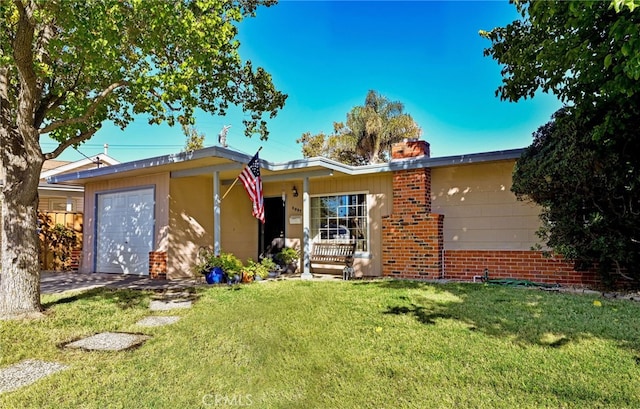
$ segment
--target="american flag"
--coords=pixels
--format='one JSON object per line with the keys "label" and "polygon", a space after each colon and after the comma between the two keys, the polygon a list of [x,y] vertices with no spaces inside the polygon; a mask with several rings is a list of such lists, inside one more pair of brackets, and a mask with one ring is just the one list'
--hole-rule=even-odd
{"label": "american flag", "polygon": [[252,202],[253,206],[252,215],[258,219],[264,224],[265,223],[263,194],[261,177],[260,172],[260,162],[257,152],[239,176],[239,177]]}

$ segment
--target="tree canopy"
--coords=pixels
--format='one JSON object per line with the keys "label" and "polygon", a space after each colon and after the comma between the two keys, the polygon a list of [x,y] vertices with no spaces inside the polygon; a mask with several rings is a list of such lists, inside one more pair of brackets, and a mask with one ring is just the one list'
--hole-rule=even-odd
{"label": "tree canopy", "polygon": [[[35,235],[38,183],[42,162],[56,157],[68,147],[77,145],[89,139],[106,120],[125,128],[138,115],[145,114],[150,123],[190,124],[196,108],[223,116],[231,105],[239,106],[246,113],[245,134],[249,136],[255,133],[266,139],[268,134],[264,115],[274,116],[283,107],[286,96],[275,88],[270,76],[263,68],[254,68],[251,62],[241,60],[236,36],[239,24],[244,18],[255,16],[258,6],[275,4],[274,0],[185,0],[181,1],[107,0],[16,0],[0,2],[0,160],[5,179],[0,195],[2,206],[2,255],[0,289],[0,315],[39,310],[37,258],[37,239]],[[47,134],[60,144],[50,152],[42,152],[39,139]]]}
{"label": "tree canopy", "polygon": [[347,114],[346,123],[334,122],[333,133],[329,135],[322,133],[313,135],[308,132],[296,141],[302,144],[302,152],[305,157],[322,156],[345,163],[355,165],[384,162],[389,160],[392,145],[406,138],[418,138],[422,132],[420,128],[409,114],[404,113],[404,105],[397,101],[392,101],[372,90],[367,93],[364,105],[355,107]]}
{"label": "tree canopy", "polygon": [[[503,80],[496,93],[502,100],[516,101],[534,96],[537,91],[552,93],[565,103],[574,106],[578,115],[585,109],[590,109],[620,98],[631,98],[640,91],[640,14],[635,10],[633,1],[618,0],[613,3],[570,0],[565,2],[531,1],[523,0],[514,3],[523,17],[503,27],[497,27],[490,31],[481,31],[480,34],[491,41],[491,46],[485,50],[485,55],[494,58],[502,67]],[[604,112],[603,122],[594,135],[602,133],[615,112]]]}
{"label": "tree canopy", "polygon": [[[564,108],[554,114],[553,120],[540,128],[534,135],[534,141],[517,162],[513,178],[512,190],[520,198],[526,198],[542,206],[541,217],[542,225],[537,235],[551,248],[570,259],[589,264],[595,262],[603,276],[609,280],[616,279],[610,274],[615,271],[635,280],[640,279],[640,171],[636,153],[640,151],[640,138],[610,139],[605,145],[594,138],[591,122],[578,119],[571,108]],[[633,121],[636,127],[640,127],[640,116],[636,116]]]}
{"label": "tree canopy", "polygon": [[516,4],[524,19],[481,33],[493,43],[484,53],[502,64],[503,82],[495,93],[503,99],[513,101],[534,96],[540,90],[554,94],[567,104],[534,134],[534,142],[517,162],[512,189],[520,198],[531,200],[542,206],[540,237],[554,250],[574,260],[596,262],[604,275],[616,271],[628,278],[640,279],[638,265],[640,250],[640,173],[637,157],[640,147],[638,132],[640,128],[640,15],[635,0],[617,0],[612,3],[572,1],[563,2],[523,1]]}

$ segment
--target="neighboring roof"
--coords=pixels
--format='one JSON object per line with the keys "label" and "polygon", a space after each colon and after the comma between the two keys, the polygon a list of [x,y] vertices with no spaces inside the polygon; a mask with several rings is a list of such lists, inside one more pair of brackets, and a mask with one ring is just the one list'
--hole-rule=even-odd
{"label": "neighboring roof", "polygon": [[[171,172],[171,177],[186,177],[212,173],[216,171],[222,173],[221,178],[232,177],[250,160],[251,156],[226,148],[216,146],[190,152],[185,152],[122,163],[100,168],[52,175],[46,180],[50,183],[60,183],[83,184],[95,179],[104,179],[125,173],[129,176],[134,176],[167,171]],[[271,177],[283,177],[296,178],[326,175],[338,172],[347,175],[361,175],[390,172],[403,169],[433,168],[438,167],[517,159],[521,156],[523,149],[506,150],[436,158],[418,157],[412,159],[394,160],[388,163],[359,166],[346,165],[323,157],[317,157],[274,163],[262,159],[261,164],[263,179],[267,180]]]}
{"label": "neighboring roof", "polygon": [[49,170],[54,169],[61,166],[66,165],[73,162],[68,161],[54,160],[45,160],[42,167],[42,172]]}
{"label": "neighboring roof", "polygon": [[103,165],[111,166],[119,164],[120,162],[113,158],[105,154],[100,154],[73,162],[50,160],[44,162],[40,179],[46,179],[58,175],[70,172],[84,170],[89,170],[99,168]]}
{"label": "neighboring roof", "polygon": [[84,187],[75,185],[63,185],[57,184],[39,183],[38,190],[41,197],[48,196],[48,197],[55,196],[80,197],[83,197]]}
{"label": "neighboring roof", "polygon": [[[84,188],[66,185],[56,185],[48,182],[42,182],[43,179],[47,179],[51,177],[75,170],[96,168],[97,164],[108,165],[113,165],[121,163],[105,154],[100,154],[89,158],[74,162],[54,160],[48,160],[43,163],[38,190],[42,194],[51,195],[60,194],[61,191],[66,195],[82,197],[83,189]],[[0,174],[0,186],[4,185],[5,181],[3,175]]]}

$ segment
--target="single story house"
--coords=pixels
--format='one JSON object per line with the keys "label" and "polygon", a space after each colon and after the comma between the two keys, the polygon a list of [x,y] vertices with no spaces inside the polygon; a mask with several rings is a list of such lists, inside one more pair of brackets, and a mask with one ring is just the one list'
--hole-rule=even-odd
{"label": "single story house", "polygon": [[435,158],[430,158],[428,142],[421,140],[409,140],[395,145],[389,163],[353,167],[320,157],[277,163],[261,160],[265,210],[265,225],[252,216],[251,200],[239,183],[227,192],[252,156],[219,146],[49,177],[49,183],[84,185],[84,244],[79,271],[147,275],[172,279],[192,276],[198,250],[204,246],[232,253],[242,259],[257,259],[275,238],[283,238],[287,245],[301,249],[300,269],[303,277],[310,277],[309,255],[314,243],[325,241],[348,241],[356,243],[355,270],[360,276],[423,279],[447,278],[472,281],[488,273],[490,279],[508,277],[568,285],[592,285],[597,281],[593,273],[576,273],[572,264],[556,257],[545,258],[541,252],[532,250],[539,224],[539,208],[530,203],[518,201],[510,189],[515,160],[523,153],[520,149]]}

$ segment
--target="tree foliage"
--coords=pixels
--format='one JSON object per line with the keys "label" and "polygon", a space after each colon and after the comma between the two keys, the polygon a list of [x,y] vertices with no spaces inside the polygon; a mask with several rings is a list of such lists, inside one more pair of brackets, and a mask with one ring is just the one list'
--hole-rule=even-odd
{"label": "tree foliage", "polygon": [[520,198],[527,198],[542,206],[540,237],[553,249],[572,259],[598,263],[603,275],[615,271],[635,280],[640,279],[640,173],[637,157],[640,147],[638,132],[640,128],[640,16],[634,0],[617,0],[612,3],[572,1],[565,2],[523,1],[516,4],[524,19],[482,34],[493,43],[484,53],[502,64],[503,83],[495,93],[503,99],[514,101],[534,96],[538,90],[553,93],[567,105],[555,114],[552,121],[539,129],[534,135],[534,142],[517,162],[512,189]]}
{"label": "tree foliage", "polygon": [[[616,1],[618,13],[611,3],[596,1],[574,1],[558,2],[527,0],[516,2],[516,7],[524,18],[481,34],[493,43],[484,53],[502,65],[502,84],[495,93],[504,100],[515,101],[534,96],[537,91],[553,93],[562,101],[575,107],[577,116],[584,109],[590,109],[621,98],[631,98],[640,91],[640,13],[632,10],[634,1]],[[605,132],[614,112],[603,112],[604,118],[596,130],[595,137]]]}
{"label": "tree foliage", "polygon": [[[184,0],[180,1],[108,0],[16,0],[0,2],[0,162],[5,178],[0,195],[2,221],[0,300],[0,316],[39,310],[36,222],[37,190],[42,161],[56,157],[68,147],[77,145],[89,139],[106,120],[125,128],[138,114],[145,114],[150,123],[191,124],[195,108],[223,116],[231,105],[238,105],[245,113],[245,135],[257,133],[264,139],[268,138],[265,115],[273,117],[284,104],[286,97],[274,87],[270,76],[263,68],[254,68],[250,61],[242,61],[238,52],[239,42],[235,39],[239,24],[244,18],[254,16],[259,5],[272,5],[275,0]],[[60,143],[52,152],[42,152],[40,140],[46,134]]]}
{"label": "tree foliage", "polygon": [[15,117],[23,81],[33,80],[36,104],[34,123],[40,134],[47,134],[61,142],[79,143],[84,134],[97,130],[103,121],[110,120],[123,127],[132,121],[134,114],[147,113],[151,124],[166,121],[170,124],[189,121],[196,106],[212,113],[225,114],[230,104],[237,104],[249,113],[246,132],[248,136],[255,132],[267,137],[266,124],[261,118],[263,112],[276,113],[284,104],[285,96],[274,88],[269,74],[260,68],[254,70],[250,61],[242,62],[238,53],[237,23],[254,14],[260,4],[273,4],[273,0],[239,1],[171,1],[161,2],[102,0],[84,2],[64,1],[20,2],[0,2],[0,11],[5,24],[0,39],[3,45],[0,60],[10,93],[5,98]]}
{"label": "tree foliage", "polygon": [[389,160],[392,145],[406,138],[418,138],[421,134],[421,129],[409,114],[404,113],[404,106],[401,102],[391,101],[375,91],[369,91],[366,97],[364,105],[355,107],[347,114],[346,123],[334,122],[333,133],[329,135],[305,133],[297,142],[302,144],[302,152],[305,157],[322,156],[345,163],[355,165],[384,162]]}
{"label": "tree foliage", "polygon": [[[640,164],[637,159],[637,154],[640,150],[640,138],[611,139],[605,144],[593,138],[593,128],[590,121],[579,120],[570,108],[564,108],[554,114],[553,120],[540,128],[534,135],[534,141],[517,162],[514,173],[512,189],[520,199],[530,199],[542,207],[541,216],[542,226],[537,235],[549,246],[569,259],[590,263],[595,262],[604,276],[609,278],[610,272],[615,271],[635,280],[640,279]],[[640,127],[640,116],[636,116],[634,122],[636,127]]]}

